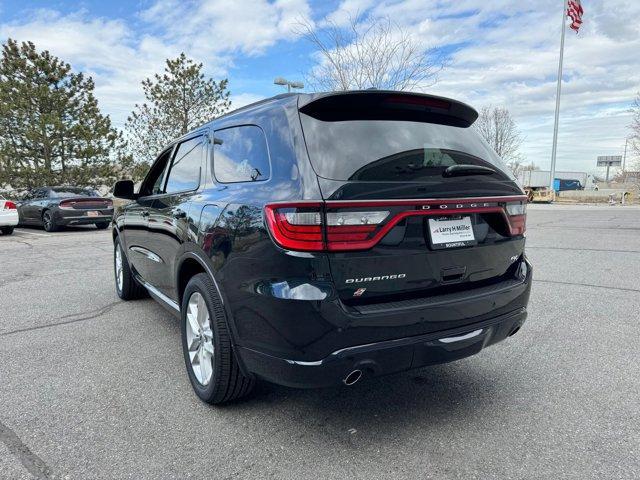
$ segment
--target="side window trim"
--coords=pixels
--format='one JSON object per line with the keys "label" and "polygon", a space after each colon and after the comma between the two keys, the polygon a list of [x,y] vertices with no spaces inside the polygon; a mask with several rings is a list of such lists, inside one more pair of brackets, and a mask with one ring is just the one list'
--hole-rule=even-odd
{"label": "side window trim", "polygon": [[[272,174],[272,164],[269,146],[265,132],[258,124],[244,123],[242,124],[227,126],[217,129],[212,129],[211,134],[211,176],[214,182],[222,185],[245,184],[250,184],[260,182],[266,182],[271,180]],[[231,182],[225,182],[218,179],[215,172],[215,154],[217,142],[216,133],[240,127],[255,127],[259,129],[262,135],[264,142],[267,159],[268,169],[268,174],[267,178],[259,180],[243,180]]]}

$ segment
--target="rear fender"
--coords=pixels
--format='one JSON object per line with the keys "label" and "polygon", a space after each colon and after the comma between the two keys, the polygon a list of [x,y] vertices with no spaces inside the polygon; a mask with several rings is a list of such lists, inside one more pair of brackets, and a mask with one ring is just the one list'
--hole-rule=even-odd
{"label": "rear fender", "polygon": [[[212,281],[221,300],[224,308],[231,337],[232,344],[236,353],[236,358],[243,374],[248,376],[252,374],[246,368],[236,347],[237,343],[238,333],[235,322],[230,310],[228,300],[218,281],[216,280],[215,269],[211,261],[203,250],[197,245],[193,243],[187,243],[183,245],[184,252],[180,256],[176,264],[174,276],[175,285],[179,285],[179,280],[180,272],[185,262],[189,260],[194,260],[200,265]],[[182,300],[178,299],[179,303]]]}

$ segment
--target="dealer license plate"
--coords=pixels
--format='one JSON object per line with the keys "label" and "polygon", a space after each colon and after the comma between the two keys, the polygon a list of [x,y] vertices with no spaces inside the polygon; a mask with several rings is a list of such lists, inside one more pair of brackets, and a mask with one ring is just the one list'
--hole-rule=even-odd
{"label": "dealer license plate", "polygon": [[452,218],[429,219],[429,228],[432,248],[437,249],[463,247],[477,244],[475,239],[472,225],[471,218],[467,216],[462,217]]}

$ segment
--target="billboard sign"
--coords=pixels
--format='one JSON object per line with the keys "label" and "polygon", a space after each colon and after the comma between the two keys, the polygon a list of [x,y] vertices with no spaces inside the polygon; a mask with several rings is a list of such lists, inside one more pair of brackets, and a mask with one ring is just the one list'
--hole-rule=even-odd
{"label": "billboard sign", "polygon": [[621,166],[622,162],[622,155],[616,155],[612,156],[597,156],[597,167],[612,167]]}

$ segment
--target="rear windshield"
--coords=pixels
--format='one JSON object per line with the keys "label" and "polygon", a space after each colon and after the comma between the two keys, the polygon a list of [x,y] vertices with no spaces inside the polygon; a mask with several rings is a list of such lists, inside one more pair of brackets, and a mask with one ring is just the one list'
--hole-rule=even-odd
{"label": "rear windshield", "polygon": [[368,120],[322,121],[301,113],[302,124],[306,142],[312,164],[317,174],[325,178],[344,181],[426,181],[440,178],[447,167],[458,164],[487,166],[497,171],[496,177],[507,179],[514,178],[507,167],[473,128],[464,128],[437,124],[396,120]]}
{"label": "rear windshield", "polygon": [[92,189],[88,189],[69,187],[59,187],[51,189],[51,198],[61,198],[84,197],[98,197],[99,195],[96,191]]}

